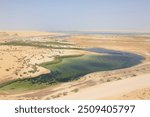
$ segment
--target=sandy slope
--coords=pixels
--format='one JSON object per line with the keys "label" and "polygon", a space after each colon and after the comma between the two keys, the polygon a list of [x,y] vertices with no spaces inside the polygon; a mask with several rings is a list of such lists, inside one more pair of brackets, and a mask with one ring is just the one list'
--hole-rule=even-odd
{"label": "sandy slope", "polygon": [[150,74],[143,74],[145,75],[141,75],[128,79],[127,79],[116,81],[111,82],[99,85],[97,85],[87,88],[83,90],[80,90],[79,92],[71,94],[70,95],[59,98],[56,99],[104,99],[108,97],[112,97],[114,96],[123,94],[128,93],[135,90],[148,87],[150,86]]}
{"label": "sandy slope", "polygon": [[121,95],[114,97],[104,98],[107,99],[111,99],[124,100],[124,99],[131,100],[142,100],[140,99],[145,100],[149,100],[150,98],[150,87],[146,88],[144,88],[133,91],[132,91],[129,93],[122,95]]}

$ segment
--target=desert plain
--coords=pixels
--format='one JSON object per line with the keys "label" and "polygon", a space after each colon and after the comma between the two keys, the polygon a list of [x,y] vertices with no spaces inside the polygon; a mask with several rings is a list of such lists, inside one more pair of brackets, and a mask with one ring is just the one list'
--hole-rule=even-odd
{"label": "desert plain", "polygon": [[[0,31],[0,99],[5,100],[15,100],[13,99],[22,100],[48,100],[53,99],[57,100],[66,99],[75,99],[73,100],[82,99],[80,100],[93,99],[100,100],[102,99],[107,100],[114,99],[124,100],[129,99],[136,100],[150,99],[150,34],[144,33],[84,33],[86,32],[78,33],[59,32],[55,33],[49,32],[25,31]],[[106,49],[114,51],[106,52],[87,51],[86,48],[100,48],[104,51]],[[127,57],[126,53],[129,53],[135,55],[134,58]],[[140,58],[140,60],[137,60],[136,56]],[[123,54],[119,53],[123,52]]]}

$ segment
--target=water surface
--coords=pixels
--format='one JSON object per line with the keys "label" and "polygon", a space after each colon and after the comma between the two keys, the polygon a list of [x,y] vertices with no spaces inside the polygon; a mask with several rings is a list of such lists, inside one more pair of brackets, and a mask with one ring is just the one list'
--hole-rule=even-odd
{"label": "water surface", "polygon": [[50,85],[56,83],[66,82],[79,79],[80,77],[93,72],[104,71],[112,70],[130,67],[139,64],[144,59],[143,57],[135,54],[124,52],[111,50],[100,48],[87,48],[84,50],[100,53],[107,53],[107,55],[89,55],[75,56],[57,57],[53,62],[49,62],[41,64],[40,66],[44,67],[52,71],[50,72],[52,73],[45,74],[32,78],[20,80],[10,83],[2,87],[1,88],[1,89],[6,90],[14,90],[18,88],[24,90],[38,89],[39,88],[47,86],[45,85]]}

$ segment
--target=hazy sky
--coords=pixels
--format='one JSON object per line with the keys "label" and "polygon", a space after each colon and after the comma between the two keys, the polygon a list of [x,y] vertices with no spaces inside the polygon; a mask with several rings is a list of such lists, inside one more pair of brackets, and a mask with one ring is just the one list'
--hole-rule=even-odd
{"label": "hazy sky", "polygon": [[129,30],[146,31],[150,31],[150,0],[0,0],[0,30],[43,30],[47,31],[68,30]]}

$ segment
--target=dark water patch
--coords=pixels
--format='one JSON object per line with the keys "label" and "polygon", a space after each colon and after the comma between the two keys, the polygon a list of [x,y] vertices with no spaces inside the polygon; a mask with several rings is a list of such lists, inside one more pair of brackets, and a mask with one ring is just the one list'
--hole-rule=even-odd
{"label": "dark water patch", "polygon": [[145,57],[132,53],[126,52],[114,50],[107,49],[101,48],[85,48],[84,50],[98,53],[104,53],[108,54],[117,55],[129,57],[132,57],[132,59],[141,60],[145,59],[143,58]]}

